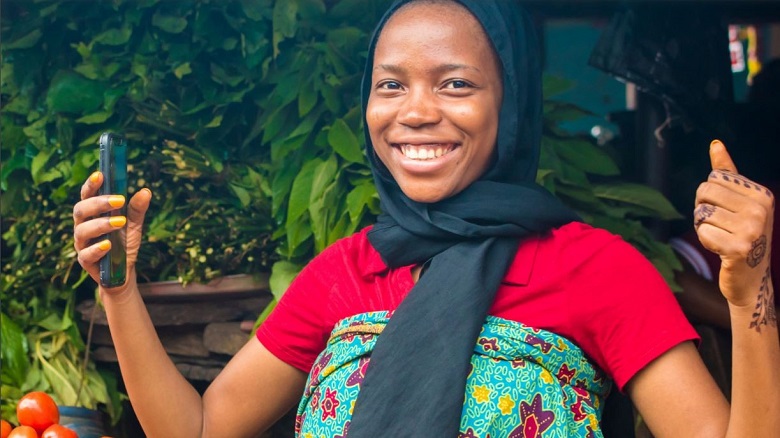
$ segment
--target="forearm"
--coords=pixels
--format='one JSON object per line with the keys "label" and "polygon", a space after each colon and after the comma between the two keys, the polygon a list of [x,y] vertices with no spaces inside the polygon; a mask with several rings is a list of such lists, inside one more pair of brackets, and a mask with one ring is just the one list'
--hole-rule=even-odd
{"label": "forearm", "polygon": [[101,296],[106,312],[123,379],[135,413],[147,436],[152,437],[195,437],[201,435],[203,413],[200,395],[180,373],[163,348],[135,282],[135,275],[130,275],[131,280],[128,289],[119,295],[106,294],[101,288]]}
{"label": "forearm", "polygon": [[757,306],[736,307],[730,305],[733,344],[731,412],[727,436],[732,437],[761,436],[780,436],[780,345],[772,297],[774,292],[771,280],[766,276],[764,295],[758,298]]}

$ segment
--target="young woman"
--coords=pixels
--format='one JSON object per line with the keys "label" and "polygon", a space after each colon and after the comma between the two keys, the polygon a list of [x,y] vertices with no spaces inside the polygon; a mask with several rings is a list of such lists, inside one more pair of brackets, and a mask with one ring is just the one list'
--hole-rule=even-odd
{"label": "young woman", "polygon": [[[298,277],[256,336],[235,356],[201,398],[176,369],[161,346],[137,289],[135,267],[143,220],[152,194],[142,189],[129,201],[127,218],[128,282],[122,287],[101,290],[124,381],[135,411],[148,436],[256,436],[298,403],[297,436],[404,437],[475,437],[600,436],[600,412],[611,385],[628,394],[656,437],[771,436],[780,432],[780,356],[775,315],[768,312],[774,291],[767,270],[770,255],[759,249],[771,240],[773,195],[737,173],[722,143],[711,145],[713,171],[698,192],[696,224],[702,243],[722,256],[721,290],[729,301],[734,337],[734,388],[730,407],[703,366],[693,341],[697,338],[661,277],[639,253],[618,237],[586,225],[534,182],[541,130],[541,73],[531,24],[512,1],[416,1],[395,3],[383,18],[371,42],[363,86],[367,146],[384,212],[375,225],[327,248]],[[114,228],[99,214],[113,209],[110,196],[95,196],[103,177],[97,172],[82,186],[81,201],[74,206],[75,244],[81,265],[96,279],[98,261],[107,251],[93,240]]]}

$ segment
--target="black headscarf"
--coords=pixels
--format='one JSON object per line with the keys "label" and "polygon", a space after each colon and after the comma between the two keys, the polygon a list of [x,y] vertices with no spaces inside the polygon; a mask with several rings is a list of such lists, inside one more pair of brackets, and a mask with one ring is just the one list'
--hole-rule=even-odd
{"label": "black headscarf", "polygon": [[[481,24],[501,62],[504,94],[500,111],[494,160],[484,175],[455,196],[433,204],[418,203],[408,198],[376,155],[366,128],[366,144],[383,212],[367,237],[390,268],[426,263],[425,273],[398,307],[377,342],[349,427],[349,437],[455,437],[458,433],[470,360],[480,329],[502,279],[522,239],[578,219],[576,215],[535,182],[540,147],[542,103],[540,57],[532,23],[513,0],[458,0]],[[395,1],[382,18],[371,40],[362,86],[362,101],[364,113],[371,90],[374,51],[381,30],[392,14],[408,0]]]}

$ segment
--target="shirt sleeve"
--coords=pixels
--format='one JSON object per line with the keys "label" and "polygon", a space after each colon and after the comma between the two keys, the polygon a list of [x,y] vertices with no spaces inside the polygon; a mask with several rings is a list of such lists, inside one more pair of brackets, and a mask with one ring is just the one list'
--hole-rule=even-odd
{"label": "shirt sleeve", "polygon": [[282,361],[308,373],[316,358],[325,347],[331,328],[326,322],[330,319],[326,313],[329,293],[335,286],[335,276],[330,275],[334,270],[334,261],[333,252],[337,250],[332,246],[313,259],[297,276],[266,320],[261,324],[256,333],[257,338],[265,348]]}
{"label": "shirt sleeve", "polygon": [[674,346],[689,340],[699,341],[698,335],[686,318],[672,292],[659,272],[640,252],[617,236],[613,236],[605,243],[590,246],[593,250],[574,271],[575,280],[580,286],[570,300],[574,305],[574,316],[581,321],[584,332],[579,344],[613,379],[622,392],[627,382],[640,370]]}

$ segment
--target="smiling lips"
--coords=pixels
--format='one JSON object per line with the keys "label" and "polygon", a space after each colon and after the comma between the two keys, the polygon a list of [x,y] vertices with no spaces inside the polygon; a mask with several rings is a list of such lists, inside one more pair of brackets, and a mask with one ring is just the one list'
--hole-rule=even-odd
{"label": "smiling lips", "polygon": [[455,148],[456,144],[397,144],[393,146],[398,147],[405,157],[414,160],[432,160],[443,156],[450,152]]}

